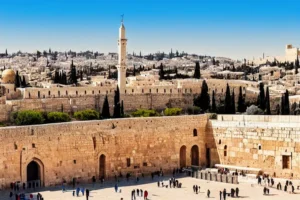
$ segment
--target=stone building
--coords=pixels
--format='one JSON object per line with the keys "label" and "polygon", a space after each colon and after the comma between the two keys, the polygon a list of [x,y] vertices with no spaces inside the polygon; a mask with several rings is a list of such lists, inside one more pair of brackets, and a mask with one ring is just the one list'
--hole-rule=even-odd
{"label": "stone building", "polygon": [[0,187],[8,187],[11,182],[20,181],[28,184],[39,183],[46,186],[59,185],[64,181],[70,183],[74,180],[81,182],[91,182],[92,177],[110,179],[116,175],[130,173],[134,176],[150,173],[161,169],[165,172],[169,172],[176,168],[189,166],[212,167],[216,164],[223,164],[239,166],[260,168],[263,172],[275,177],[294,178],[300,178],[300,144],[299,135],[300,131],[299,118],[295,116],[256,116],[234,115],[219,115],[217,120],[209,120],[206,115],[140,118],[135,118],[80,122],[0,128]]}

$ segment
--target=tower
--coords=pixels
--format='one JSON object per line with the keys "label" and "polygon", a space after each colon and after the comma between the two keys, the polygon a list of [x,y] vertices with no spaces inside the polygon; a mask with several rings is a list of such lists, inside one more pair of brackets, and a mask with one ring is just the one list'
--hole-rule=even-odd
{"label": "tower", "polygon": [[124,93],[125,93],[126,81],[126,52],[127,40],[125,37],[125,28],[122,19],[121,27],[120,25],[119,31],[118,50],[118,63],[117,67],[118,71],[118,86],[121,94]]}

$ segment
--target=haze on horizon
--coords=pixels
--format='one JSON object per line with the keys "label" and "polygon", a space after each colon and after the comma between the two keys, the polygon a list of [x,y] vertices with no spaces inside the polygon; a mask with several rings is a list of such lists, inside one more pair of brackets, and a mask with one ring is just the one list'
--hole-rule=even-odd
{"label": "haze on horizon", "polygon": [[0,52],[4,52],[7,48],[9,53],[18,51],[31,52],[38,50],[49,50],[66,51],[70,50],[81,51],[91,50],[101,52],[117,52],[118,29],[120,25],[121,14],[125,14],[124,21],[128,42],[128,53],[153,53],[159,51],[169,52],[171,48],[175,51],[201,54],[203,55],[220,56],[240,59],[245,58],[261,57],[263,53],[267,55],[283,55],[285,44],[291,44],[300,48],[300,17],[299,13],[300,7],[300,2],[296,0],[189,0],[182,1],[160,0],[145,1],[133,0],[112,0],[108,1],[100,0],[53,0],[49,1],[27,0],[21,0],[7,1],[1,0],[0,13]]}

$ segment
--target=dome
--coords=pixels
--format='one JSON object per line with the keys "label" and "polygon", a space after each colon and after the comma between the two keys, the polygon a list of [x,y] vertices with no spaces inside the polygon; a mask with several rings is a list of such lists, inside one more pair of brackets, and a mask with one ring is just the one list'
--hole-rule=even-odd
{"label": "dome", "polygon": [[15,80],[15,75],[16,75],[14,71],[15,70],[9,69],[7,69],[3,71],[2,74],[2,83],[7,84],[13,84]]}

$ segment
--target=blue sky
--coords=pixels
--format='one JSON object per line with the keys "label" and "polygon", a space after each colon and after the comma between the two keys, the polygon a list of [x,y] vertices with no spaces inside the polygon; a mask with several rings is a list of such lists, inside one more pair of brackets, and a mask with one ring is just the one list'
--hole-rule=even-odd
{"label": "blue sky", "polygon": [[0,0],[0,52],[4,52],[7,47],[9,52],[18,50],[31,52],[49,49],[61,51],[72,50],[80,51],[91,50],[107,53],[117,51],[118,29],[120,25],[120,15],[124,13],[125,26],[127,31],[128,45],[128,53],[133,51],[145,53],[161,51],[169,52],[171,48],[198,54],[236,58],[249,58],[261,56],[264,51],[266,55],[283,55],[285,45],[291,43],[300,48],[300,0],[185,0],[181,1],[173,0],[36,0]]}

